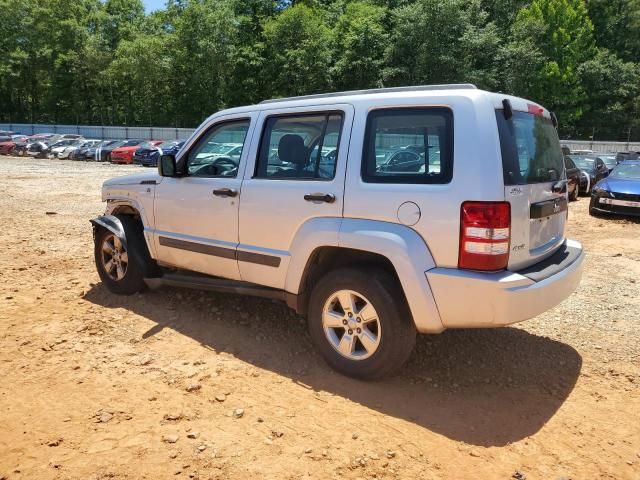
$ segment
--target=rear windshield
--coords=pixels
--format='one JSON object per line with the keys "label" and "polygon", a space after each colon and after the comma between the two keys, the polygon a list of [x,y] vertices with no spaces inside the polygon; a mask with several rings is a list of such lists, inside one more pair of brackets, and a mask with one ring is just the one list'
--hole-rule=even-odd
{"label": "rear windshield", "polygon": [[529,113],[514,111],[512,117],[508,120],[504,118],[503,110],[496,110],[496,117],[499,131],[503,165],[504,185],[519,185],[557,181],[564,177],[564,168],[563,155],[556,130],[550,119]]}

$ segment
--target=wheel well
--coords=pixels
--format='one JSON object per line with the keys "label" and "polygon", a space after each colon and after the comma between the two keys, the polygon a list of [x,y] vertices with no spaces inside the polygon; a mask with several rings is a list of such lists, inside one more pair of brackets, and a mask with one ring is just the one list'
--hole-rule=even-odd
{"label": "wheel well", "polygon": [[298,293],[294,307],[297,313],[302,314],[306,314],[308,305],[309,295],[315,283],[328,272],[337,268],[341,268],[359,266],[374,266],[384,270],[391,274],[394,278],[398,279],[397,273],[393,265],[389,259],[383,255],[361,250],[338,247],[320,247],[313,251],[308,260],[301,279]]}
{"label": "wheel well", "polygon": [[140,220],[140,214],[137,209],[136,209],[130,205],[126,204],[117,205],[112,211],[110,215],[127,215],[135,217],[138,220]]}

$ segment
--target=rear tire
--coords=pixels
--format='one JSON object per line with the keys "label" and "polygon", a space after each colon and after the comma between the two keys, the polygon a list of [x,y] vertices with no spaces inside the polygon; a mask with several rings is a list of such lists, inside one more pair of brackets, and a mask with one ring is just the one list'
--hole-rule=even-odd
{"label": "rear tire", "polygon": [[104,228],[99,228],[96,232],[94,250],[94,254],[97,271],[103,283],[114,294],[129,295],[146,290],[144,279],[148,274],[153,262],[149,255],[139,222],[127,216],[120,216],[119,218],[124,228],[125,238],[124,242],[112,232]]}
{"label": "rear tire", "polygon": [[357,268],[345,268],[329,272],[316,283],[310,296],[309,305],[308,325],[313,342],[325,360],[332,368],[345,375],[361,379],[374,379],[388,375],[399,369],[409,358],[415,345],[416,329],[402,290],[396,278],[382,269],[367,267]]}
{"label": "rear tire", "polygon": [[574,190],[570,196],[569,199],[571,201],[577,201],[579,197],[579,184],[577,184]]}

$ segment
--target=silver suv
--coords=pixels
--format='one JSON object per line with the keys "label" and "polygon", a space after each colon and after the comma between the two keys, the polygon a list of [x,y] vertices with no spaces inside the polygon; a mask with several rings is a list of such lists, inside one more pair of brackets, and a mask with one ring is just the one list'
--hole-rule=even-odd
{"label": "silver suv", "polygon": [[156,172],[114,178],[104,183],[102,197],[107,203],[106,215],[93,220],[97,269],[104,284],[114,293],[128,294],[163,285],[182,286],[281,299],[298,312],[307,316],[311,335],[320,353],[334,369],[360,379],[383,376],[400,367],[411,354],[417,333],[438,333],[447,328],[498,327],[528,319],[548,310],[568,296],[580,282],[584,254],[580,243],[564,238],[567,215],[567,183],[554,115],[532,101],[479,90],[471,85],[444,85],[336,93],[265,101],[260,104],[221,111],[206,119],[176,156],[162,155]]}

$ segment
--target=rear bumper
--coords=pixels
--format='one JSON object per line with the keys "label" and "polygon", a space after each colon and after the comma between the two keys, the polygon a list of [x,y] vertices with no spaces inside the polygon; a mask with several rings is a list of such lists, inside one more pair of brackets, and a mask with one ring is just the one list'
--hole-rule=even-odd
{"label": "rear bumper", "polygon": [[438,268],[428,271],[426,275],[437,305],[443,326],[447,328],[471,328],[504,326],[529,319],[547,311],[569,296],[577,287],[581,279],[585,254],[579,242],[568,240],[551,258],[519,272],[508,272],[486,273],[455,269]]}

